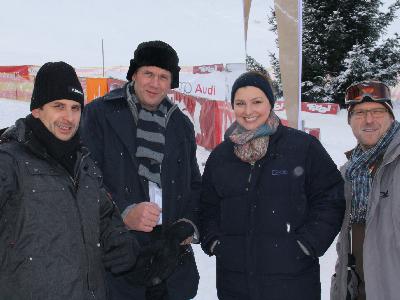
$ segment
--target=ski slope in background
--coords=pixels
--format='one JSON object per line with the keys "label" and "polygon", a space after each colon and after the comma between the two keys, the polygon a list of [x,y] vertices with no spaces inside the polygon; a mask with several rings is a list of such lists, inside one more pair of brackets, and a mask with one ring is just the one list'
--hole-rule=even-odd
{"label": "ski slope in background", "polygon": [[[338,166],[342,165],[346,160],[344,152],[354,147],[356,142],[352,134],[351,129],[347,123],[347,110],[342,110],[336,115],[328,115],[308,113],[303,112],[301,116],[305,123],[305,127],[312,128],[320,128],[321,132],[320,140]],[[217,299],[215,285],[215,257],[209,257],[203,253],[199,246],[195,244],[194,249],[195,253],[200,275],[200,283],[198,293],[195,300],[213,300]],[[14,100],[0,99],[0,128],[6,127],[12,125],[17,118],[24,117],[30,113],[29,108],[29,103]],[[320,260],[321,270],[322,300],[329,300],[330,278],[334,271],[334,266],[336,259],[335,242]],[[197,152],[197,157],[201,172],[203,172],[204,166],[210,152],[199,146]],[[397,103],[394,103],[394,110],[397,120],[400,116],[400,109]],[[278,112],[279,117],[284,117],[284,115]]]}

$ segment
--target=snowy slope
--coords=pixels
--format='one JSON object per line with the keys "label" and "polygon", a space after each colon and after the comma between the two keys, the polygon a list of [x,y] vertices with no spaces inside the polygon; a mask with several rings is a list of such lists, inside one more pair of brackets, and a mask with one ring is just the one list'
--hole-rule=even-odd
{"label": "snowy slope", "polygon": [[[342,165],[345,161],[344,152],[352,148],[356,143],[350,128],[347,123],[347,111],[341,110],[337,116],[307,113],[303,113],[302,118],[305,122],[305,126],[311,128],[321,128],[321,141],[337,165]],[[195,246],[194,249],[201,279],[198,294],[195,300],[212,300],[217,299],[215,287],[215,257],[210,258],[202,252],[199,246]],[[29,113],[29,103],[25,102],[4,99],[0,99],[0,129],[13,124],[16,119],[25,116]],[[322,300],[329,300],[330,277],[333,273],[336,259],[335,247],[334,243],[320,260],[321,270]],[[197,156],[199,165],[202,173],[209,152],[202,147],[198,147]],[[400,117],[400,108],[395,105],[395,114],[398,120]]]}
{"label": "snowy slope", "polygon": [[29,108],[29,102],[25,102],[16,100],[2,99],[0,97],[0,128],[6,127],[13,124],[18,118],[24,117],[28,114],[30,113]]}

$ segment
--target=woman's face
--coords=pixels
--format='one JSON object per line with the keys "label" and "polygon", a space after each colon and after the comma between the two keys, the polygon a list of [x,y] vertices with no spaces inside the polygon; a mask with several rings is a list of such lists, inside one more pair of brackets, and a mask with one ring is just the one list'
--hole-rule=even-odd
{"label": "woman's face", "polygon": [[234,111],[237,122],[243,127],[248,130],[253,130],[266,123],[269,116],[271,110],[271,106],[267,97],[262,90],[256,87],[251,86],[247,86],[238,89],[235,94],[234,99]]}

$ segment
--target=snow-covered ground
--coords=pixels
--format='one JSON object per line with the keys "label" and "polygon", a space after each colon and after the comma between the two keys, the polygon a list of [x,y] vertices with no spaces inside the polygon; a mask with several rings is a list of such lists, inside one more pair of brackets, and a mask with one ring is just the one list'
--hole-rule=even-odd
{"label": "snow-covered ground", "polygon": [[[356,143],[349,126],[347,123],[347,114],[346,110],[342,110],[336,115],[327,115],[308,113],[302,113],[302,118],[305,122],[305,127],[312,128],[320,128],[321,132],[320,140],[338,166],[342,165],[346,160],[343,153],[353,147]],[[202,252],[197,244],[194,248],[199,271],[201,278],[198,293],[196,300],[212,300],[217,299],[215,287],[215,257],[210,258]],[[24,102],[4,99],[0,99],[0,129],[13,124],[16,119],[26,116],[29,112],[29,102]],[[330,277],[333,273],[336,259],[335,245],[334,243],[320,260],[321,270],[322,300],[329,300]],[[201,147],[198,147],[197,156],[201,172],[210,152]],[[400,108],[395,104],[395,114],[397,119],[400,119]]]}

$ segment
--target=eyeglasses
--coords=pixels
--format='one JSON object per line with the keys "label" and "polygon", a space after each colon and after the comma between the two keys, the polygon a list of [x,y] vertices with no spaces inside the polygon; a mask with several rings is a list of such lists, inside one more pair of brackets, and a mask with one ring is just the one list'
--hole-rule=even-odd
{"label": "eyeglasses", "polygon": [[377,81],[362,81],[364,82],[357,83],[348,87],[345,93],[345,104],[354,104],[362,102],[364,99],[364,97],[368,97],[372,100],[376,102],[385,102],[391,100],[390,91],[387,85],[381,82]]}
{"label": "eyeglasses", "polygon": [[360,109],[356,109],[350,112],[350,115],[355,118],[358,119],[366,118],[368,113],[371,113],[372,117],[377,118],[382,118],[388,111],[388,109],[384,108],[373,108],[375,109],[364,110]]}

